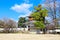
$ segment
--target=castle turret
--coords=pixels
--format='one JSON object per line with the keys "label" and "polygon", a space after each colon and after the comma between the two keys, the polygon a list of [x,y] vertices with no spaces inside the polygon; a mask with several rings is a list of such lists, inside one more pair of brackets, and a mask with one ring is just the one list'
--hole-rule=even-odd
{"label": "castle turret", "polygon": [[30,22],[31,21],[33,20],[33,17],[30,16],[28,17]]}

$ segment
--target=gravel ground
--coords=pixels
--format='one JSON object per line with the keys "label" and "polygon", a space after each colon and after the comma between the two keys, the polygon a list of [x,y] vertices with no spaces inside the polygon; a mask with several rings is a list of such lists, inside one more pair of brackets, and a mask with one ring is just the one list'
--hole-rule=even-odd
{"label": "gravel ground", "polygon": [[55,35],[53,34],[0,34],[0,40],[60,40],[60,35],[56,34]]}

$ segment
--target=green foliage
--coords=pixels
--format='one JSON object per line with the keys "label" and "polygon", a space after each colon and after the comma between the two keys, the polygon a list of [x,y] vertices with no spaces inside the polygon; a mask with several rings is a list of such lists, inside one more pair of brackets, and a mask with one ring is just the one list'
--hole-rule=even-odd
{"label": "green foliage", "polygon": [[39,21],[34,23],[36,27],[41,28],[41,29],[45,28],[44,21],[45,21],[45,17],[48,16],[47,12],[48,14],[48,10],[44,8],[43,9],[41,5],[39,5],[36,7],[35,5],[34,9],[35,7],[35,11],[29,16],[31,16],[35,19],[33,20]]}
{"label": "green foliage", "polygon": [[48,10],[46,9],[44,9],[39,12],[43,15],[41,16],[44,17],[48,16],[47,12],[48,14]]}
{"label": "green foliage", "polygon": [[42,6],[40,5],[39,4],[37,8],[35,5],[34,9],[39,11],[40,9],[41,11]]}
{"label": "green foliage", "polygon": [[40,21],[36,22],[33,24],[37,27],[36,28],[44,29],[45,27],[44,23],[42,21],[38,22]]}
{"label": "green foliage", "polygon": [[24,24],[22,23],[18,23],[18,26],[22,26]]}
{"label": "green foliage", "polygon": [[20,17],[18,22],[18,26],[22,26],[23,24],[23,23],[27,22],[26,21],[25,17]]}
{"label": "green foliage", "polygon": [[45,20],[42,18],[44,18],[49,15],[47,14],[48,12],[48,10],[44,8],[43,10],[41,5],[38,5],[38,7],[35,7],[35,11],[30,15],[34,18],[34,20],[40,21],[41,20]]}
{"label": "green foliage", "polygon": [[40,14],[35,12],[36,13],[32,13],[31,16],[35,19],[33,20],[37,20],[38,21],[40,17]]}
{"label": "green foliage", "polygon": [[19,20],[20,23],[24,23],[26,21],[24,17],[20,17]]}

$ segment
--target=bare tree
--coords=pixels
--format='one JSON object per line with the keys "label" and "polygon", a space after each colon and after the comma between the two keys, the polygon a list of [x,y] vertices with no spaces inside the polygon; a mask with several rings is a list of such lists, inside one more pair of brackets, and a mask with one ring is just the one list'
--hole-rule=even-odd
{"label": "bare tree", "polygon": [[12,29],[16,28],[16,24],[17,26],[16,22],[11,19],[5,18],[3,18],[4,24],[3,29],[4,27],[4,32],[14,32],[14,30]]}
{"label": "bare tree", "polygon": [[57,4],[59,3],[58,0],[46,0],[45,5],[45,6],[49,11],[49,16],[52,17],[53,20],[52,20],[54,23],[56,28],[57,24],[57,19],[59,15],[58,12],[60,9],[60,8],[58,8],[59,5]]}
{"label": "bare tree", "polygon": [[5,24],[4,21],[0,20],[0,28],[3,28]]}

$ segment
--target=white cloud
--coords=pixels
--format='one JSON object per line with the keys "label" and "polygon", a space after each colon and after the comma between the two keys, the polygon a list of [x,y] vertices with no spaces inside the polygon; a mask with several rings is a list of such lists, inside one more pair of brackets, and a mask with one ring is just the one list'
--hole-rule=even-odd
{"label": "white cloud", "polygon": [[16,4],[10,8],[12,10],[17,12],[21,14],[20,16],[25,16],[29,15],[32,11],[29,9],[34,6],[32,5],[34,4],[31,4],[23,3],[19,5],[17,4]]}

